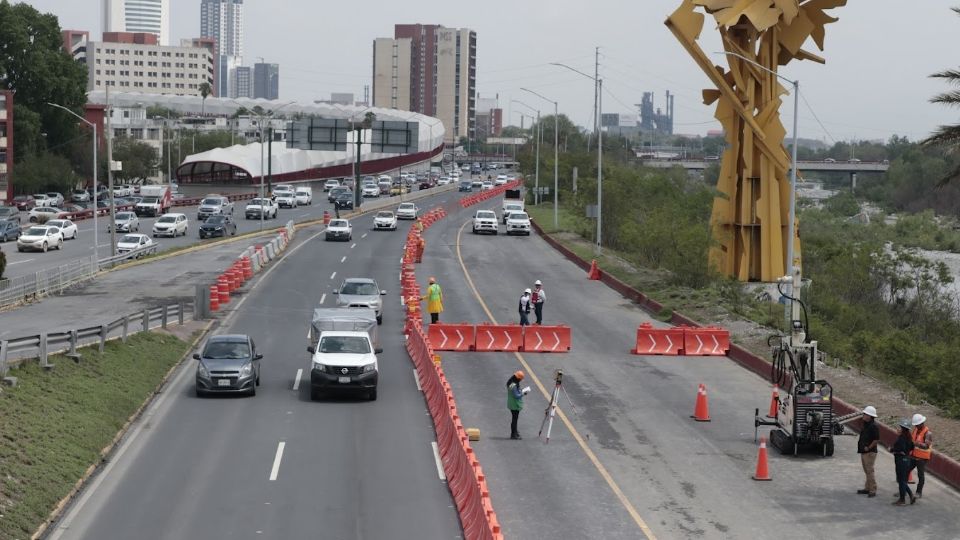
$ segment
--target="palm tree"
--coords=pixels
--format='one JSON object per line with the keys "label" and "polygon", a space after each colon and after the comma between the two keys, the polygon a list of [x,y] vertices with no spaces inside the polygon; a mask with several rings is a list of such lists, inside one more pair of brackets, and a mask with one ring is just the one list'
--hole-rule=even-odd
{"label": "palm tree", "polygon": [[205,112],[205,101],[208,96],[212,94],[212,87],[208,82],[204,82],[199,85],[199,90],[201,94],[202,98],[202,111],[201,116],[204,116]]}
{"label": "palm tree", "polygon": [[[942,125],[929,137],[922,142],[926,146],[940,146],[945,148],[948,154],[960,152],[960,124],[953,125]],[[949,106],[960,107],[960,89],[956,89],[936,95],[930,101]],[[948,69],[931,75],[931,77],[945,80],[950,85],[954,87],[960,87],[960,69]],[[955,179],[960,178],[960,165],[939,182],[938,187],[946,184]],[[950,9],[960,15],[960,7],[954,7]]]}

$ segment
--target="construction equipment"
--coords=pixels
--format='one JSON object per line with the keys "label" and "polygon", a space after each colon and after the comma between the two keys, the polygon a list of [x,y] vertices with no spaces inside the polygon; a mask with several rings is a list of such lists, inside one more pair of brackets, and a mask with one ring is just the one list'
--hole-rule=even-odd
{"label": "construction equipment", "polygon": [[545,411],[545,415],[539,432],[537,437],[542,437],[546,427],[546,437],[544,443],[547,444],[550,440],[553,422],[555,416],[559,398],[559,393],[562,387],[563,371],[557,370],[554,377],[555,383],[555,387],[551,396],[551,399]]}
{"label": "construction equipment", "polygon": [[[797,454],[802,450],[814,450],[825,457],[834,455],[835,420],[833,415],[832,386],[826,381],[817,379],[815,369],[819,354],[817,342],[810,339],[806,305],[797,296],[790,296],[782,290],[782,285],[793,282],[792,294],[799,296],[801,282],[799,268],[792,275],[777,279],[778,290],[783,298],[791,302],[790,336],[771,336],[773,362],[771,368],[771,382],[779,386],[778,406],[774,420],[766,420],[760,416],[758,408],[755,412],[755,431],[762,425],[776,426],[770,433],[770,443],[783,454]],[[780,340],[775,345],[772,340]]]}

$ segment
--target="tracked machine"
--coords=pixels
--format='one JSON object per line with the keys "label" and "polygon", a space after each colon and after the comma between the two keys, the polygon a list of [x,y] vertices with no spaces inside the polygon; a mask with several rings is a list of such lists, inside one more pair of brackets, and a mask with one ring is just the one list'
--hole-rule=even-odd
{"label": "tracked machine", "polygon": [[[769,436],[770,443],[783,454],[798,454],[802,452],[816,452],[825,457],[832,456],[834,452],[835,419],[833,414],[832,387],[826,380],[817,380],[815,368],[819,358],[817,342],[810,339],[806,305],[798,298],[801,282],[799,270],[794,275],[778,279],[777,287],[782,297],[791,303],[790,334],[773,336],[768,341],[772,348],[771,381],[779,387],[775,417],[771,420],[760,417],[759,408],[755,413],[755,432],[761,426],[775,426]],[[793,284],[790,294],[783,292],[783,284]]]}

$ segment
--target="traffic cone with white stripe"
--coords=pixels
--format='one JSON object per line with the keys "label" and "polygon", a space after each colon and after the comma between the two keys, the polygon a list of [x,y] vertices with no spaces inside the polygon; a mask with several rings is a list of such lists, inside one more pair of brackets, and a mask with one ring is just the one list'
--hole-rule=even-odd
{"label": "traffic cone with white stripe", "polygon": [[707,393],[705,385],[701,383],[699,386],[695,406],[695,411],[693,417],[696,421],[703,422],[708,422],[711,420],[709,416]]}
{"label": "traffic cone with white stripe", "polygon": [[777,416],[778,403],[779,387],[775,384],[773,388],[771,401],[769,411],[767,415],[768,418],[776,418]]}
{"label": "traffic cone with white stripe", "polygon": [[766,441],[766,437],[761,437],[759,445],[757,465],[755,473],[753,476],[753,480],[764,481],[769,481],[773,479],[769,475],[767,450]]}
{"label": "traffic cone with white stripe", "polygon": [[601,272],[599,268],[596,260],[594,259],[591,264],[588,274],[588,280],[601,280]]}

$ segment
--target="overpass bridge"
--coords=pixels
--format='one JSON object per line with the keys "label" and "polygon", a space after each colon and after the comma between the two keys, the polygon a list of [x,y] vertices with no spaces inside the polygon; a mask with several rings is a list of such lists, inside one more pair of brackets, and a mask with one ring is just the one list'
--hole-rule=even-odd
{"label": "overpass bridge", "polygon": [[[822,171],[827,172],[843,172],[852,174],[863,173],[879,173],[886,172],[889,168],[889,162],[839,161],[798,161],[798,170],[802,172]],[[701,171],[713,164],[720,164],[719,160],[664,159],[648,159],[641,162],[644,166],[665,169],[676,167],[681,167],[693,171]]]}

